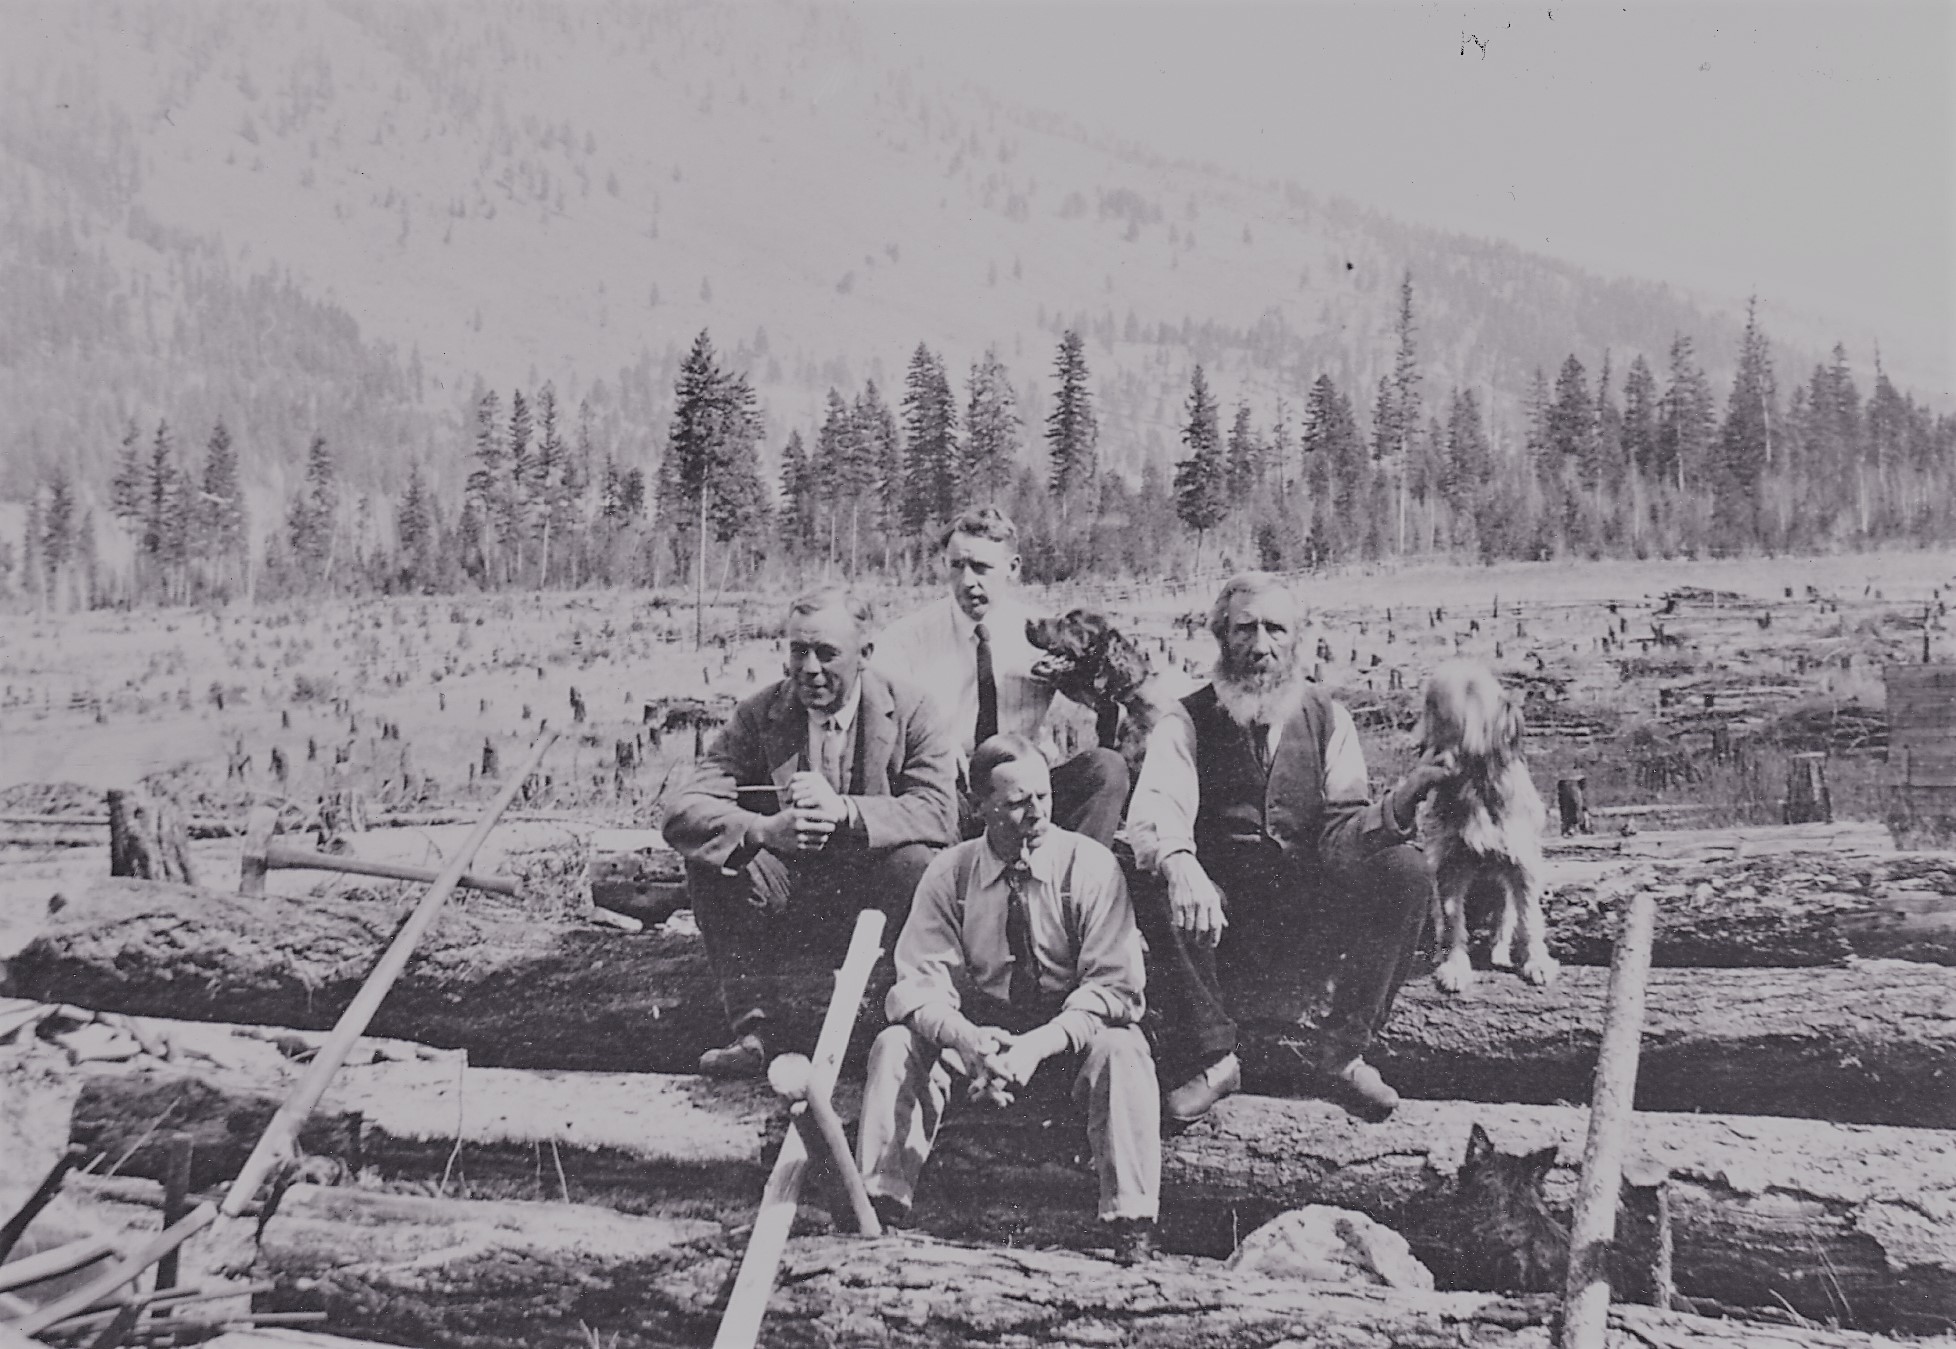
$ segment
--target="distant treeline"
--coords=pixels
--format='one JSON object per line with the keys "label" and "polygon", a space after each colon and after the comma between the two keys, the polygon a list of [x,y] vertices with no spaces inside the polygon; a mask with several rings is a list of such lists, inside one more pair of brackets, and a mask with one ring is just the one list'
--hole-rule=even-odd
{"label": "distant treeline", "polygon": [[[1226,425],[1200,365],[1190,375],[1173,478],[1150,467],[1136,483],[1100,469],[1095,393],[1080,333],[1061,337],[1044,426],[1029,434],[1004,364],[989,350],[956,389],[939,355],[920,342],[893,403],[872,379],[850,395],[832,388],[820,425],[789,431],[772,484],[761,473],[762,418],[746,374],[723,366],[704,331],[681,364],[655,475],[620,462],[614,424],[597,433],[588,399],[567,417],[552,388],[476,393],[473,435],[450,464],[409,463],[404,489],[390,499],[343,484],[333,445],[318,434],[275,528],[251,528],[231,434],[220,419],[193,465],[168,422],[127,428],[105,497],[135,561],[111,568],[68,468],[51,470],[29,495],[25,538],[0,542],[0,585],[43,606],[72,607],[126,601],[187,603],[233,596],[744,582],[767,577],[910,575],[931,553],[944,523],[964,504],[998,502],[1020,521],[1030,576],[1165,576],[1213,561],[1287,569],[1345,561],[1434,556],[1470,560],[1677,556],[1818,550],[1956,540],[1956,417],[1932,414],[1878,371],[1864,400],[1841,347],[1783,396],[1764,335],[1751,312],[1722,408],[1687,335],[1676,335],[1661,375],[1639,355],[1618,378],[1605,354],[1594,377],[1577,355],[1534,375],[1519,444],[1493,438],[1474,389],[1424,390],[1411,275],[1400,285],[1395,365],[1370,391],[1344,389],[1326,372],[1304,387],[1298,407],[1236,405]],[[434,486],[462,479],[459,495]]]}

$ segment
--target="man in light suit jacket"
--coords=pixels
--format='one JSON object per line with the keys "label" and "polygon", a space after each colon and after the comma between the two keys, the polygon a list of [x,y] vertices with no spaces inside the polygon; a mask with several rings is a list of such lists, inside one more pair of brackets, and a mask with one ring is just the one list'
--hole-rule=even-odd
{"label": "man in light suit jacket", "polygon": [[841,955],[859,908],[877,906],[899,932],[918,882],[937,849],[956,841],[955,750],[938,714],[915,688],[867,669],[871,613],[839,587],[804,594],[789,608],[787,677],[744,701],[712,744],[665,817],[664,837],[686,860],[689,897],[721,989],[734,1040],[701,1056],[701,1072],[723,1076],[760,1075],[779,1046],[777,992],[796,964]]}
{"label": "man in light suit jacket", "polygon": [[[891,623],[876,640],[875,669],[912,680],[926,689],[940,708],[964,765],[978,744],[1001,732],[1016,733],[1041,743],[1055,689],[1032,671],[1041,654],[1025,632],[1030,614],[1017,598],[1021,566],[1016,525],[995,507],[964,511],[951,525],[944,539],[943,562],[951,593]],[[1051,761],[1053,824],[1110,846],[1127,800],[1129,781],[1126,763],[1118,753],[1095,745],[1061,762],[1048,734],[1041,747]],[[960,817],[965,837],[976,837],[984,828],[974,801],[966,797]]]}

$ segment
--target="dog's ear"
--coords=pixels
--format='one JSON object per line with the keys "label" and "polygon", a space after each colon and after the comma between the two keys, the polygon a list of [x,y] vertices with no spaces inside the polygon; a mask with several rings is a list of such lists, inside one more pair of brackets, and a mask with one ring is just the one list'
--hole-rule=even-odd
{"label": "dog's ear", "polygon": [[1559,1150],[1557,1146],[1552,1145],[1528,1154],[1522,1160],[1524,1173],[1532,1183],[1539,1185],[1553,1169],[1558,1158]]}
{"label": "dog's ear", "polygon": [[1462,1169],[1482,1163],[1493,1155],[1494,1149],[1491,1138],[1477,1121],[1472,1125],[1462,1164]]}
{"label": "dog's ear", "polygon": [[1498,745],[1500,749],[1508,751],[1519,751],[1525,732],[1525,717],[1522,699],[1511,692],[1504,692],[1499,718],[1498,732],[1499,738]]}

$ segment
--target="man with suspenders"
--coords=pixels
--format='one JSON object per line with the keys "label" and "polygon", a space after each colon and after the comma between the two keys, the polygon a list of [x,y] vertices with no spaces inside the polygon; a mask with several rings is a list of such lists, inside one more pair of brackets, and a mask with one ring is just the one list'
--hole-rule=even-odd
{"label": "man with suspenders", "polygon": [[871,1048],[857,1153],[873,1203],[887,1223],[906,1222],[915,1187],[951,1093],[953,1075],[967,1079],[971,1098],[1003,1103],[1020,1094],[1068,1093],[1085,1112],[1099,1186],[1099,1217],[1118,1258],[1131,1262],[1150,1256],[1159,1201],[1159,1093],[1150,1048],[1138,1025],[1143,1011],[1143,952],[1122,873],[1109,850],[1083,835],[1052,827],[1050,772],[1037,746],[1025,736],[1004,733],[979,744],[971,759],[970,782],[986,833],[942,852],[925,873],[895,949],[896,982],[885,1003],[890,1024]]}

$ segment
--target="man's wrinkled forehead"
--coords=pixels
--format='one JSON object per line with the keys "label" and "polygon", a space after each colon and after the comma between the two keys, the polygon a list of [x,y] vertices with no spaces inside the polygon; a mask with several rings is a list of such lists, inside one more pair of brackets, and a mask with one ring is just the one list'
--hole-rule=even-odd
{"label": "man's wrinkled forehead", "polygon": [[1280,627],[1294,631],[1301,621],[1302,611],[1294,595],[1286,587],[1274,586],[1232,595],[1226,610],[1226,626],[1231,629],[1255,626]]}

